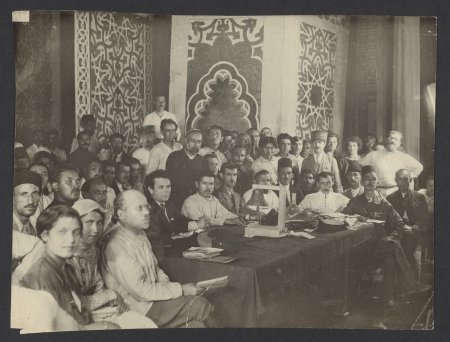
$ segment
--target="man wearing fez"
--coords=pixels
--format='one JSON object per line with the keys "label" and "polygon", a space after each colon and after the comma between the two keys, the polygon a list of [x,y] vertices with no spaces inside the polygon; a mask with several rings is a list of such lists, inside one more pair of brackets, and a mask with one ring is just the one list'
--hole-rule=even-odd
{"label": "man wearing fez", "polygon": [[286,204],[288,207],[292,202],[292,194],[295,194],[296,199],[295,200],[295,204],[298,205],[304,198],[303,191],[292,185],[292,181],[294,177],[294,168],[293,164],[292,159],[288,158],[280,158],[278,161],[278,173],[280,185],[286,188],[287,197]]}
{"label": "man wearing fez", "polygon": [[328,132],[324,131],[312,131],[311,134],[312,145],[313,153],[306,158],[304,160],[301,167],[303,171],[303,169],[309,169],[315,173],[316,175],[322,172],[329,172],[334,177],[333,192],[341,192],[341,183],[338,166],[337,162],[335,158],[326,154],[324,150],[327,140]]}
{"label": "man wearing fez", "polygon": [[160,267],[144,230],[148,229],[150,222],[150,207],[145,196],[137,190],[126,190],[117,196],[114,203],[118,223],[110,229],[110,234],[106,234],[100,242],[103,250],[101,264],[103,277],[107,287],[116,291],[120,294],[130,309],[148,317],[154,321],[157,326],[162,328],[179,327],[205,327],[206,319],[213,310],[213,306],[205,297],[199,296],[204,289],[196,286],[192,283],[182,285],[176,282],[171,282],[169,278]]}
{"label": "man wearing fez", "polygon": [[31,171],[24,170],[15,174],[14,180],[13,201],[13,232],[12,255],[12,269],[14,270],[25,256],[31,252],[37,245],[43,243],[36,236],[36,230],[30,221],[30,217],[35,213],[40,199],[42,179],[41,176]]}
{"label": "man wearing fez", "polygon": [[137,130],[140,135],[140,148],[139,148],[133,152],[132,157],[138,159],[141,164],[142,170],[142,177],[144,178],[146,174],[149,174],[147,169],[149,164],[150,158],[150,152],[153,150],[156,139],[155,126],[145,126]]}
{"label": "man wearing fez", "polygon": [[361,184],[361,174],[362,168],[360,164],[355,161],[348,161],[346,177],[351,187],[344,191],[343,195],[350,199],[355,197],[364,193],[364,188]]}
{"label": "man wearing fez", "polygon": [[425,196],[420,193],[409,188],[410,180],[410,172],[405,169],[401,169],[396,172],[395,179],[399,190],[387,196],[387,201],[389,201],[393,207],[402,218],[405,225],[402,241],[403,250],[416,279],[419,280],[420,274],[420,260],[415,260],[414,253],[420,242],[421,236],[425,236],[426,231],[430,229],[430,221]]}
{"label": "man wearing fez", "polygon": [[181,150],[183,146],[175,140],[178,126],[173,120],[169,119],[165,119],[161,121],[161,132],[163,136],[163,140],[161,142],[154,146],[149,155],[149,160],[146,172],[148,174],[158,169],[165,170],[166,166],[167,159],[170,153]]}
{"label": "man wearing fez", "polygon": [[255,174],[262,170],[268,171],[270,175],[271,184],[276,185],[278,184],[278,173],[277,169],[278,165],[278,159],[280,158],[274,156],[275,152],[275,149],[277,146],[275,138],[269,136],[265,136],[260,139],[259,145],[261,153],[260,157],[255,160],[252,165],[252,170]]}
{"label": "man wearing fez", "polygon": [[198,172],[206,169],[204,158],[198,154],[202,143],[202,134],[200,130],[194,129],[186,134],[184,149],[178,151],[172,152],[167,159],[166,168],[172,187],[170,200],[180,211],[185,199],[191,195],[196,193],[195,181]]}
{"label": "man wearing fez", "polygon": [[68,162],[72,164],[77,167],[80,172],[82,170],[86,162],[97,157],[93,152],[89,151],[90,141],[90,136],[86,131],[82,131],[77,134],[78,148],[71,153],[68,157]]}
{"label": "man wearing fez", "polygon": [[[401,169],[409,170],[411,179],[419,176],[423,169],[423,165],[418,161],[409,155],[398,150],[402,141],[402,134],[397,131],[390,131],[385,141],[385,149],[383,150],[372,151],[357,161],[362,165],[372,165],[374,168],[378,178],[378,192],[385,197],[398,189],[395,179],[395,173]],[[413,183],[409,185],[412,187]]]}
{"label": "man wearing fez", "polygon": [[222,186],[214,191],[214,195],[224,207],[224,208],[242,218],[244,218],[247,220],[255,220],[259,219],[263,212],[256,211],[248,207],[242,196],[234,191],[234,189],[237,179],[238,175],[238,171],[237,166],[228,162],[222,165],[219,175],[222,181]]}
{"label": "man wearing fez", "polygon": [[333,176],[331,173],[323,171],[317,175],[317,180],[319,187],[319,192],[307,195],[299,205],[300,211],[306,210],[320,213],[337,212],[342,212],[342,211],[348,203],[349,199],[340,193],[333,192]]}
{"label": "man wearing fez", "polygon": [[237,178],[236,183],[233,189],[238,193],[242,195],[247,191],[252,188],[253,178],[253,173],[252,169],[246,166],[245,163],[247,152],[246,147],[236,145],[231,148],[231,162],[236,165],[238,174],[237,173]]}
{"label": "man wearing fez", "polygon": [[402,241],[404,234],[404,223],[402,219],[390,203],[381,195],[377,192],[378,180],[374,167],[369,165],[362,168],[362,180],[364,188],[364,193],[351,199],[342,212],[347,215],[359,215],[358,220],[364,222],[370,219],[381,220],[385,222],[384,227],[385,237],[380,240],[377,249],[377,255],[381,260],[383,264],[383,282],[384,286],[383,303],[388,306],[394,306],[393,295],[394,290],[397,280],[403,285],[405,293],[410,293],[423,291],[431,288],[421,284],[415,280],[414,275],[406,259],[402,246]]}
{"label": "man wearing fez", "polygon": [[51,207],[55,205],[66,205],[71,207],[80,197],[80,179],[79,174],[77,168],[73,165],[66,163],[67,164],[62,164],[55,167],[50,172],[49,179],[53,190],[54,196],[54,201],[47,207]]}

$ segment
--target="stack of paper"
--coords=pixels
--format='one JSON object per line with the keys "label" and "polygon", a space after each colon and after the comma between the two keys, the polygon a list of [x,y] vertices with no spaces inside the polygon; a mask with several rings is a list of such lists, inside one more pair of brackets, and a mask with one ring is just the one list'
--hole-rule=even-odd
{"label": "stack of paper", "polygon": [[224,250],[222,249],[210,247],[191,247],[191,248],[184,252],[183,253],[183,257],[187,258],[200,260],[207,259],[218,256]]}

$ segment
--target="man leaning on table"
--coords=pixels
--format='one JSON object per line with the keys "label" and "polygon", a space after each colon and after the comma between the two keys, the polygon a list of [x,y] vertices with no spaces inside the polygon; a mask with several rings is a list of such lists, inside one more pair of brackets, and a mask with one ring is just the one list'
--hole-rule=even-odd
{"label": "man leaning on table", "polygon": [[368,219],[380,220],[385,222],[384,229],[386,237],[382,238],[379,242],[377,249],[376,256],[381,260],[383,269],[383,282],[384,288],[382,302],[387,306],[394,307],[393,295],[395,286],[398,281],[402,291],[406,294],[428,290],[430,286],[423,285],[416,281],[404,253],[402,248],[404,223],[402,219],[389,202],[381,195],[377,191],[378,177],[373,166],[364,166],[362,169],[362,180],[364,188],[364,193],[355,197],[350,200],[343,213],[349,215],[358,215],[358,220],[364,222]]}
{"label": "man leaning on table", "polygon": [[302,202],[298,206],[301,211],[307,210],[312,211],[319,213],[341,212],[345,207],[349,201],[349,199],[343,195],[339,193],[333,192],[333,187],[334,183],[332,174],[328,172],[322,172],[317,175],[317,181],[319,185],[319,191],[316,193],[306,195]]}
{"label": "man leaning on table", "polygon": [[102,273],[107,287],[116,291],[123,297],[126,304],[133,310],[145,315],[154,321],[158,327],[204,327],[210,324],[207,319],[213,310],[212,304],[203,297],[195,297],[204,290],[191,283],[183,285],[176,282],[171,282],[163,270],[158,267],[158,263],[144,230],[148,228],[150,221],[150,207],[145,196],[137,190],[128,190],[120,193],[114,201],[118,222],[102,239]]}
{"label": "man leaning on table", "polygon": [[196,220],[203,216],[209,217],[211,225],[237,225],[244,226],[245,224],[244,220],[239,217],[235,214],[229,211],[221,204],[217,198],[212,195],[214,190],[214,174],[209,171],[201,171],[198,175],[195,184],[197,188],[197,193],[188,197],[185,201],[181,210],[181,214],[191,219]]}

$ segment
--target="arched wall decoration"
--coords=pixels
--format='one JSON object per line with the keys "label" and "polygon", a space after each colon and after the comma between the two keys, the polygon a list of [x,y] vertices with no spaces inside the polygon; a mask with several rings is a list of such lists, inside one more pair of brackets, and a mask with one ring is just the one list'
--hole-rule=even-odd
{"label": "arched wall decoration", "polygon": [[305,138],[310,138],[310,131],[319,130],[331,130],[333,127],[333,117],[335,66],[335,56],[337,40],[336,34],[331,32],[305,23],[300,23],[300,52],[298,68],[298,85],[297,108],[297,134]]}
{"label": "arched wall decoration", "polygon": [[[251,126],[259,128],[261,100],[262,68],[264,29],[264,18],[219,18],[218,19],[190,20],[188,39],[188,58],[186,96],[186,132],[194,127],[199,127],[211,122],[211,117],[215,117],[217,122],[228,129],[244,132]],[[242,94],[236,97],[240,89],[242,89]],[[208,82],[208,89],[204,88]]]}
{"label": "arched wall decoration", "polygon": [[31,134],[33,129],[47,129],[50,121],[52,99],[50,55],[49,56],[50,34],[52,26],[51,14],[47,12],[31,12],[31,17],[29,23],[14,23],[14,29],[18,31],[15,34],[15,52],[14,56],[16,96],[15,119],[16,139],[26,145],[31,144]]}
{"label": "arched wall decoration", "polygon": [[76,110],[77,133],[81,129],[79,125],[81,117],[85,114],[92,114],[96,119],[100,139],[109,137],[113,132],[119,132],[125,136],[125,149],[131,151],[139,147],[139,136],[137,131],[148,111],[146,107],[151,105],[151,75],[152,71],[151,54],[151,31],[152,19],[150,15],[131,15],[101,12],[76,12],[75,20],[76,56],[75,54]]}
{"label": "arched wall decoration", "polygon": [[235,130],[239,131],[241,127],[259,127],[258,117],[250,114],[259,112],[258,104],[254,96],[248,92],[248,84],[234,65],[228,62],[219,62],[211,68],[205,76],[201,78],[197,85],[197,89],[196,93],[192,95],[187,104],[187,111],[186,124],[189,129],[196,128],[203,130],[213,124],[219,124],[231,130]]}

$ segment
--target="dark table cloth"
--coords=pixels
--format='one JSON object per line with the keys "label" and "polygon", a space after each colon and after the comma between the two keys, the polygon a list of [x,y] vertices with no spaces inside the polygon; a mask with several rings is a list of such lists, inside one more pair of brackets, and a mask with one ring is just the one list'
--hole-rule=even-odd
{"label": "dark table cloth", "polygon": [[263,237],[244,238],[244,227],[220,227],[233,233],[241,246],[237,259],[227,264],[185,259],[181,257],[164,257],[159,266],[168,274],[171,280],[182,283],[197,282],[219,277],[228,276],[228,284],[225,288],[207,291],[205,295],[215,306],[216,312],[227,327],[256,327],[258,316],[265,311],[273,299],[277,297],[286,285],[313,270],[321,267],[345,254],[361,248],[367,248],[369,255],[371,249],[382,235],[383,227],[366,224],[354,231],[348,230],[328,234],[318,233],[310,233],[316,238],[309,240],[304,238],[294,237],[271,238]]}

